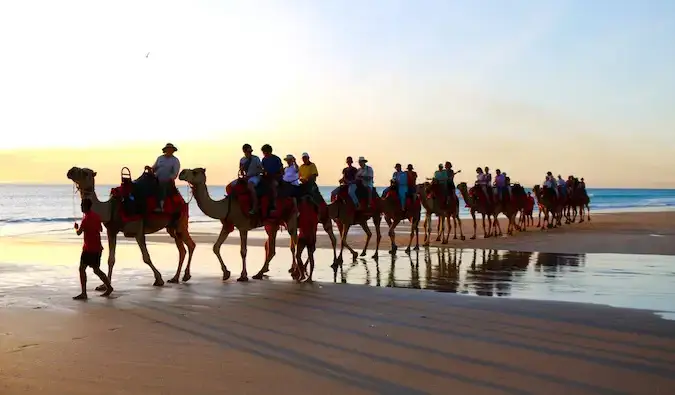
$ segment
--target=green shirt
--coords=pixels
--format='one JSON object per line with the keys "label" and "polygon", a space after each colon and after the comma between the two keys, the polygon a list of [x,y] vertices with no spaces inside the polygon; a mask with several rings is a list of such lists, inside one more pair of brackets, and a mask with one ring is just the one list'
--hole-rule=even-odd
{"label": "green shirt", "polygon": [[448,180],[448,176],[446,171],[444,170],[439,170],[434,173],[434,179],[440,182],[444,182]]}

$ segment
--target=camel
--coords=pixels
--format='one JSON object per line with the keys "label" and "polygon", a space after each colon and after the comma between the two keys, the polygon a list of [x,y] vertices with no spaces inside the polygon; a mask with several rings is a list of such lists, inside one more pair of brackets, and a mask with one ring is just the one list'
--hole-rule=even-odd
{"label": "camel", "polygon": [[295,250],[297,243],[297,207],[277,207],[281,212],[280,221],[263,223],[247,216],[241,206],[238,200],[229,196],[217,201],[212,199],[208,191],[206,183],[206,169],[202,168],[195,169],[185,169],[180,172],[179,179],[188,183],[199,208],[208,217],[219,220],[222,224],[222,229],[213,247],[213,251],[219,261],[223,275],[223,282],[230,278],[230,272],[224,262],[220,253],[220,248],[235,227],[240,231],[240,253],[242,260],[242,271],[237,281],[248,281],[248,276],[246,259],[247,253],[247,237],[249,231],[259,227],[264,226],[268,237],[265,244],[266,251],[264,264],[257,274],[252,279],[262,279],[264,274],[269,271],[269,264],[276,253],[276,237],[281,224],[285,223],[291,238],[290,246],[293,259],[293,268],[296,268]]}
{"label": "camel", "polygon": [[341,234],[341,241],[340,252],[337,259],[337,263],[341,265],[343,262],[343,249],[346,248],[351,252],[355,262],[359,254],[351,248],[347,242],[347,236],[350,227],[354,225],[360,225],[366,234],[366,242],[360,255],[365,256],[372,234],[368,224],[368,220],[372,219],[374,223],[376,235],[376,249],[373,258],[379,258],[379,247],[381,240],[381,232],[380,227],[382,216],[381,199],[373,189],[372,204],[373,208],[369,208],[366,210],[356,210],[351,200],[346,193],[346,186],[343,186],[335,197],[335,200],[328,205],[328,216],[335,221]]}
{"label": "camel", "polygon": [[[507,234],[512,236],[514,230],[523,230],[516,221],[516,216],[526,208],[527,204],[527,196],[524,189],[519,184],[515,184],[511,188],[509,201],[499,201],[497,196],[495,196],[497,203],[497,210],[494,217],[493,226],[499,229],[499,221],[498,216],[501,212],[507,217],[508,221]],[[499,230],[498,235],[501,236],[501,230]]]}
{"label": "camel", "polygon": [[[179,252],[179,261],[176,275],[168,282],[178,283],[186,253],[185,246],[188,250],[188,261],[182,281],[187,282],[191,278],[190,270],[193,253],[196,246],[189,233],[187,210],[181,212],[177,219],[167,217],[154,216],[126,223],[122,221],[121,204],[119,200],[112,198],[106,201],[100,201],[95,191],[95,182],[96,172],[87,168],[72,167],[67,173],[67,178],[75,183],[81,199],[89,198],[92,202],[92,210],[100,216],[107,233],[109,253],[108,262],[108,277],[111,284],[115,258],[117,236],[120,232],[126,237],[134,237],[142,253],[143,260],[151,269],[155,279],[154,286],[163,286],[164,282],[160,273],[152,263],[146,244],[145,235],[155,233],[165,228],[174,240]],[[104,290],[106,285],[100,285],[96,290]]]}
{"label": "camel", "polygon": [[[487,205],[482,202],[470,194],[466,183],[462,182],[457,187],[466,203],[469,207],[471,216],[472,216],[474,233],[471,239],[476,239],[476,218],[475,213],[477,212],[481,213],[483,225],[484,237],[488,238],[492,236],[493,220],[493,216],[495,217],[494,221],[501,236],[501,227],[499,223],[496,219],[497,214],[501,211],[499,204]],[[488,219],[488,228],[485,227],[485,219],[486,215]]]}
{"label": "camel", "polygon": [[[536,185],[532,188],[539,203],[540,213],[543,213],[544,217],[543,223],[539,224],[542,230],[545,230],[546,224],[549,229],[562,225],[561,221],[563,205],[562,204],[562,200],[555,197],[554,192],[542,189],[540,185]],[[551,219],[549,222],[549,213],[551,215]]]}
{"label": "camel", "polygon": [[[311,200],[309,195],[301,196],[298,206],[298,226],[299,234],[296,255],[296,260],[302,276],[301,279],[309,283],[313,282],[313,275],[315,264],[314,257],[314,253],[316,249],[316,241],[317,229],[320,218],[320,210]],[[307,265],[303,264],[302,257],[302,252],[306,247],[308,254],[307,264],[311,267],[307,276],[304,269]],[[337,267],[334,267],[334,271],[336,272]]]}
{"label": "camel", "polygon": [[[457,239],[457,229],[459,228],[461,240],[465,240],[462,227],[461,220],[459,216],[459,199],[453,190],[451,193],[451,198],[454,194],[453,202],[441,209],[440,202],[435,198],[429,196],[428,191],[432,184],[428,182],[417,186],[417,192],[422,204],[426,211],[423,227],[425,232],[424,242],[424,246],[429,246],[430,242],[432,215],[436,214],[439,218],[437,236],[436,241],[441,241],[442,244],[446,244],[449,242],[450,232],[452,231],[451,218],[455,224],[453,239]],[[445,229],[447,225],[447,235],[445,235]]]}
{"label": "camel", "polygon": [[568,209],[567,215],[570,222],[573,223],[576,221],[577,213],[580,217],[579,223],[584,223],[584,209],[586,210],[587,216],[588,221],[590,221],[590,207],[589,209],[590,199],[587,194],[585,189],[578,186],[578,181],[570,189]]}
{"label": "camel", "polygon": [[419,250],[419,224],[421,217],[421,207],[419,197],[413,201],[412,205],[408,207],[408,201],[406,204],[406,211],[402,210],[400,200],[398,194],[392,192],[397,190],[395,186],[391,186],[383,195],[382,202],[382,207],[386,222],[389,227],[388,235],[390,236],[391,244],[390,254],[395,254],[398,248],[395,241],[395,228],[403,220],[408,219],[411,223],[409,243],[405,251],[406,253],[410,254],[413,237],[416,236],[416,241],[415,250]]}

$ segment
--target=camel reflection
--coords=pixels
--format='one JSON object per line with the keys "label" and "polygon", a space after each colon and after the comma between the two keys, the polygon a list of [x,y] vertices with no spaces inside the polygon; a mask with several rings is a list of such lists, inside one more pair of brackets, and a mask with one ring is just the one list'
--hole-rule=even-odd
{"label": "camel reflection", "polygon": [[[473,294],[483,296],[494,296],[505,297],[511,295],[515,283],[520,287],[532,280],[533,276],[543,276],[547,279],[552,278],[574,267],[583,266],[585,262],[585,255],[539,253],[510,251],[439,248],[426,247],[422,252],[416,251],[409,255],[383,257],[373,260],[361,259],[339,270],[339,278],[342,283],[362,284],[398,288],[428,289],[441,292]],[[469,265],[462,270],[462,260],[470,261]],[[533,270],[527,270],[532,262]],[[420,268],[420,253],[423,260]],[[333,281],[338,281],[337,273]]]}

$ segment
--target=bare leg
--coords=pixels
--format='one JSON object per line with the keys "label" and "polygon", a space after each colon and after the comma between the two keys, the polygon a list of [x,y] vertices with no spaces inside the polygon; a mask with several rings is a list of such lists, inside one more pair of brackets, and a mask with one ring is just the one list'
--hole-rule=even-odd
{"label": "bare leg", "polygon": [[248,281],[247,270],[246,258],[247,254],[247,238],[248,230],[240,230],[240,253],[242,260],[242,271],[240,277],[236,281],[243,282]]}
{"label": "bare leg", "polygon": [[79,275],[81,287],[81,293],[73,298],[73,300],[85,300],[88,298],[86,288],[87,277],[86,274],[86,265],[80,265],[79,270]]}
{"label": "bare leg", "polygon": [[217,258],[220,264],[223,275],[223,281],[226,281],[231,275],[224,262],[220,253],[220,249],[222,245],[225,241],[230,233],[232,228],[229,224],[224,224],[218,237],[216,241],[213,246],[213,251]]}
{"label": "bare leg", "polygon": [[141,250],[144,263],[146,263],[151,269],[155,278],[154,286],[163,286],[164,284],[161,274],[156,268],[152,262],[148,251],[145,239],[145,235],[141,230],[136,236],[136,240],[138,245]]}
{"label": "bare leg", "polygon": [[106,291],[100,296],[106,297],[110,295],[113,291],[113,287],[110,284],[109,280],[103,271],[98,267],[97,267],[93,269],[94,272],[99,278],[106,286]]}

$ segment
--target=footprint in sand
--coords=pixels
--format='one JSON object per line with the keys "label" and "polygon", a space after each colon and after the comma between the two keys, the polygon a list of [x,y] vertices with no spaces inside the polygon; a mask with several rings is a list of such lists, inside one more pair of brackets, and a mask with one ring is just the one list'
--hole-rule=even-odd
{"label": "footprint in sand", "polygon": [[116,331],[122,328],[120,327],[115,327],[107,329],[112,332],[112,331]]}
{"label": "footprint in sand", "polygon": [[38,346],[40,344],[24,344],[26,345],[22,345],[11,351],[9,352],[11,353],[20,352],[26,349]]}

